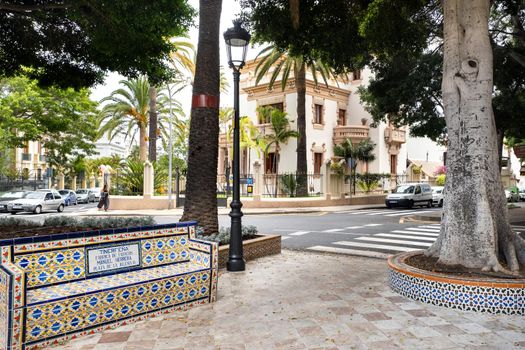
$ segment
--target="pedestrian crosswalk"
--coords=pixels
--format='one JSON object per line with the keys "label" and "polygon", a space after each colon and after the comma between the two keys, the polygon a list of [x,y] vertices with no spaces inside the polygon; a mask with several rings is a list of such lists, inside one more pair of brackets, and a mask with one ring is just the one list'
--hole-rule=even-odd
{"label": "pedestrian crosswalk", "polygon": [[336,214],[355,215],[374,216],[397,217],[408,215],[421,214],[426,214],[434,212],[438,212],[441,211],[441,208],[428,208],[408,209],[400,208],[394,209],[390,209],[386,208],[384,209],[379,209],[357,210],[343,211],[335,212]]}
{"label": "pedestrian crosswalk", "polygon": [[[382,258],[386,258],[392,254],[411,251],[421,249],[426,249],[432,245],[439,235],[441,227],[441,224],[430,224],[428,225],[422,225],[414,227],[408,227],[402,230],[392,230],[388,232],[381,232],[369,235],[361,235],[358,237],[347,237],[350,239],[332,242],[327,245],[318,245],[307,248],[308,250],[326,252]],[[525,226],[512,225],[516,233],[525,232]]]}

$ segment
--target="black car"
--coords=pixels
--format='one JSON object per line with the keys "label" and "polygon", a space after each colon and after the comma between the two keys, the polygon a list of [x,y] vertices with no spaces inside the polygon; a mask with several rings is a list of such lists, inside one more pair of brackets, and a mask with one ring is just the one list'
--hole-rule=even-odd
{"label": "black car", "polygon": [[7,212],[7,206],[9,202],[22,198],[24,198],[27,193],[30,193],[27,191],[9,191],[11,192],[6,192],[1,194],[0,197],[0,212]]}

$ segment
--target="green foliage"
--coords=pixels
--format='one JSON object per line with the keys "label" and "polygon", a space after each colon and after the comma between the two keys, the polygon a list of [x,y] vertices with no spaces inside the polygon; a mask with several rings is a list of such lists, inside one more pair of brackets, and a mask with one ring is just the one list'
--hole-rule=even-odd
{"label": "green foliage", "polygon": [[286,194],[290,197],[294,197],[296,196],[297,186],[297,182],[296,175],[294,174],[283,174],[280,178],[283,191]]}
{"label": "green foliage", "polygon": [[[339,72],[361,68],[366,64],[370,57],[366,45],[358,31],[359,20],[365,13],[366,7],[369,1],[361,0],[354,1],[338,0],[306,0],[298,1],[298,9],[290,8],[290,0],[241,0],[243,14],[251,27],[251,31],[254,35],[253,41],[258,43],[269,42],[273,44],[276,49],[287,53],[292,57],[302,57],[305,63],[310,63],[318,59]],[[292,15],[299,20],[294,23]],[[338,35],[333,35],[336,27]]]}
{"label": "green foliage", "polygon": [[358,174],[356,175],[357,181],[357,185],[360,189],[366,193],[368,193],[376,189],[379,185],[382,179],[389,178],[390,178],[390,174],[363,173],[365,174]]}
{"label": "green foliage", "polygon": [[[218,233],[213,234],[209,235],[204,235],[204,231],[202,227],[197,227],[197,238],[213,242],[217,242],[221,245],[229,244],[230,240],[230,227],[221,227]],[[256,226],[250,225],[242,225],[241,229],[241,233],[243,240],[246,239],[253,238],[258,235],[258,231]]]}
{"label": "green foliage", "polygon": [[340,176],[344,175],[345,170],[344,167],[343,162],[332,162],[330,165],[330,169],[336,174]]}
{"label": "green foliage", "polygon": [[370,162],[374,160],[375,158],[373,151],[376,145],[369,139],[361,140],[358,144],[354,144],[350,138],[347,138],[342,144],[338,144],[334,145],[334,155],[340,157],[344,158],[345,160],[352,159],[353,161],[353,169],[355,169],[357,165],[357,161]]}
{"label": "green foliage", "polygon": [[370,64],[374,74],[368,86],[359,88],[359,95],[367,111],[372,115],[375,124],[388,120],[396,126],[409,125],[411,134],[415,136],[427,136],[434,140],[442,139],[445,129],[445,120],[442,113],[441,89],[442,69],[442,54],[439,50],[414,57],[409,54],[399,54],[395,56],[376,60]]}
{"label": "green foliage", "polygon": [[48,217],[42,222],[13,217],[8,217],[0,218],[0,227],[31,227],[35,228],[40,227],[51,227],[49,228],[64,227],[71,228],[72,230],[91,229],[125,228],[130,227],[150,226],[156,224],[152,216],[131,217],[87,217],[79,218],[68,216],[51,216],[53,217]]}
{"label": "green foliage", "polygon": [[[134,159],[128,159],[125,164],[119,176],[119,185],[122,186],[124,196],[125,195],[143,195],[144,167],[144,162]],[[160,193],[164,192],[167,181],[167,169],[161,167],[158,162],[153,163],[154,175],[154,188],[155,192]]]}
{"label": "green foliage", "polygon": [[257,57],[261,56],[255,71],[256,85],[266,76],[271,72],[269,87],[273,87],[280,75],[281,83],[281,88],[284,92],[291,73],[295,75],[301,68],[304,64],[306,70],[311,72],[315,84],[317,85],[319,76],[321,77],[326,86],[328,86],[328,80],[332,79],[336,81],[340,80],[345,82],[348,80],[346,74],[338,74],[327,64],[319,60],[312,59],[309,63],[301,56],[293,56],[288,52],[273,46],[268,46],[261,51]]}
{"label": "green foliage", "polygon": [[0,8],[0,76],[12,76],[18,74],[25,67],[33,67],[31,74],[44,85],[56,85],[78,87],[91,86],[102,81],[106,71],[115,71],[125,76],[133,76],[146,73],[158,80],[165,80],[171,75],[168,63],[169,54],[175,49],[175,45],[166,39],[183,34],[191,24],[195,12],[188,4],[186,0],[123,0],[105,1],[101,0],[83,1],[64,0],[66,1],[3,2]]}
{"label": "green foliage", "polygon": [[436,184],[439,186],[444,186],[445,184],[446,178],[446,174],[439,174],[436,178]]}
{"label": "green foliage", "polygon": [[1,217],[0,220],[0,227],[37,227],[41,226],[41,223],[36,221],[30,220],[14,217]]}
{"label": "green foliage", "polygon": [[96,135],[96,108],[97,104],[89,99],[89,93],[88,89],[75,90],[71,88],[61,89],[56,87],[44,88],[39,87],[36,80],[32,80],[24,76],[19,76],[11,78],[0,79],[0,134],[0,144],[9,145],[9,147],[21,147],[25,141],[40,141],[45,149],[48,161],[52,166],[63,167],[77,157],[93,154],[94,150],[93,142]]}

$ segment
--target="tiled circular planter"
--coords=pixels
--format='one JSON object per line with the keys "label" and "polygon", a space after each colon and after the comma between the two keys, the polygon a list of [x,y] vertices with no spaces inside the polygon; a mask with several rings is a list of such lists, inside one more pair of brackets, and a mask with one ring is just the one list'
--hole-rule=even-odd
{"label": "tiled circular planter", "polygon": [[421,253],[421,251],[396,254],[388,259],[388,278],[390,287],[396,292],[408,298],[430,304],[468,311],[487,312],[491,313],[525,315],[525,279],[465,278],[430,272],[412,267],[405,263],[407,258]]}

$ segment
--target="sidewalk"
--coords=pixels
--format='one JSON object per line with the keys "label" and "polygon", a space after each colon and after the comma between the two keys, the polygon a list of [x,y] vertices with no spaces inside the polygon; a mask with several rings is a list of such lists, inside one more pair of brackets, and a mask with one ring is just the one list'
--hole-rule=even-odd
{"label": "sidewalk", "polygon": [[411,301],[392,292],[386,284],[386,261],[357,257],[326,255],[285,250],[281,255],[264,258],[248,263],[246,272],[230,273],[221,269],[219,280],[219,297],[216,303],[166,315],[78,339],[55,349],[62,350],[181,349],[259,349],[263,350],[282,349],[462,349],[525,349],[525,321],[523,317],[462,312]]}

